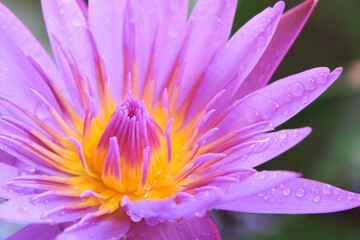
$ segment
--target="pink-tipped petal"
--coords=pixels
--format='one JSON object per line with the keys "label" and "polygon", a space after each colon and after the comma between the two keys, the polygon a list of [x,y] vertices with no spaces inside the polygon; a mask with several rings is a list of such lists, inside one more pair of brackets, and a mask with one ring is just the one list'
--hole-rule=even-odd
{"label": "pink-tipped petal", "polygon": [[317,4],[317,0],[307,0],[285,13],[282,17],[274,35],[270,43],[265,52],[255,67],[246,79],[241,87],[233,98],[238,99],[266,85],[287,52],[290,48],[304,26],[311,14]]}
{"label": "pink-tipped petal", "polygon": [[10,237],[6,239],[9,240],[31,240],[35,239],[40,240],[46,240],[55,239],[57,235],[61,233],[62,232],[64,227],[62,225],[58,224],[54,225],[46,224],[30,224],[13,235]]}
{"label": "pink-tipped petal", "polygon": [[182,55],[182,59],[180,60],[185,67],[181,82],[180,98],[177,106],[180,107],[188,96],[193,86],[197,84],[217,49],[225,44],[229,37],[234,16],[237,4],[237,1],[227,0],[220,1],[198,0],[188,20],[188,27],[186,39],[186,49],[183,50]]}
{"label": "pink-tipped petal", "polygon": [[331,72],[328,68],[323,67],[316,68],[294,75],[285,78],[277,81],[267,86],[252,93],[235,103],[233,109],[216,125],[220,130],[212,136],[214,139],[229,132],[234,131],[235,126],[237,128],[264,121],[268,121],[270,127],[274,127],[278,126],[295,115],[311,103],[327,89],[341,74],[343,68],[338,68]]}
{"label": "pink-tipped petal", "polygon": [[143,221],[136,223],[132,223],[129,231],[126,235],[126,239],[131,240],[182,240],[186,239],[211,240],[220,240],[220,236],[216,226],[210,215],[207,214],[203,217],[184,218],[178,221],[176,221],[160,223],[154,226],[150,226]]}
{"label": "pink-tipped petal", "polygon": [[122,100],[123,87],[124,69],[124,39],[123,35],[124,29],[123,30],[124,20],[124,12],[126,1],[111,0],[106,2],[106,4],[101,0],[89,0],[89,24],[91,31],[93,34],[99,51],[106,67],[108,77],[114,99],[119,104]]}
{"label": "pink-tipped petal", "polygon": [[115,239],[121,239],[128,231],[130,227],[130,219],[123,213],[119,213],[117,212],[106,216],[102,216],[93,220],[90,222],[73,230],[66,230],[62,233],[57,236],[55,240],[68,240],[89,239],[102,239],[106,240]]}
{"label": "pink-tipped petal", "polygon": [[266,49],[271,40],[282,14],[284,7],[284,2],[279,2],[272,8],[268,8],[248,21],[243,27],[239,29],[229,41],[218,51],[205,72],[203,80],[198,88],[187,116],[190,120],[219,90],[226,89],[226,94],[216,106],[217,109],[222,109],[224,104],[228,104],[228,102],[244,80],[256,64]]}
{"label": "pink-tipped petal", "polygon": [[327,184],[311,180],[299,178],[300,179],[295,179],[263,192],[247,197],[219,206],[219,209],[234,211],[245,212],[281,214],[300,214],[323,213],[340,211],[349,209],[360,206],[360,195],[355,193],[349,192]]}

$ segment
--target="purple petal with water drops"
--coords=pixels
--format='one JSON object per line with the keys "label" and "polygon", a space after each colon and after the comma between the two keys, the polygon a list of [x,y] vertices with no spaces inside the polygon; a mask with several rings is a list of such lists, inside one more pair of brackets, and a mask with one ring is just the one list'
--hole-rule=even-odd
{"label": "purple petal with water drops", "polygon": [[248,140],[249,142],[253,142],[253,144],[245,148],[243,148],[233,153],[228,155],[225,159],[218,163],[216,167],[223,169],[244,168],[252,168],[262,164],[274,158],[290,149],[303,140],[307,136],[311,133],[311,128],[308,127],[300,129],[290,129],[258,135]]}
{"label": "purple petal with water drops", "polygon": [[251,175],[250,177],[241,174],[232,176],[238,181],[226,182],[221,182],[210,185],[215,186],[223,191],[224,195],[219,203],[222,204],[226,202],[230,202],[241,198],[247,196],[263,191],[278,185],[296,178],[300,177],[300,174],[298,173],[286,171],[262,171]]}
{"label": "purple petal with water drops", "polygon": [[89,92],[94,93],[95,103],[99,103],[98,99],[97,88],[97,79],[95,69],[94,49],[89,37],[88,25],[82,10],[76,1],[54,0],[52,1],[42,0],[41,3],[46,26],[49,38],[56,62],[64,80],[66,81],[67,90],[71,94],[72,98],[77,100],[74,106],[77,107],[82,106],[80,95],[75,83],[80,78],[88,84]]}
{"label": "purple petal with water drops", "polygon": [[64,227],[60,224],[53,225],[47,224],[30,224],[13,235],[10,237],[6,239],[9,240],[31,240],[35,239],[40,240],[46,240],[55,239],[57,235],[61,233],[63,231]]}
{"label": "purple petal with water drops", "polygon": [[328,184],[306,179],[300,178],[279,185],[266,191],[225,204],[218,207],[220,209],[234,211],[260,213],[283,214],[300,214],[323,213],[341,211],[353,208],[360,206],[360,195],[355,193],[343,190]]}
{"label": "purple petal with water drops", "polygon": [[215,139],[234,130],[235,126],[237,128],[264,121],[268,121],[270,127],[274,127],[278,126],[292,117],[307,106],[325,91],[341,74],[343,68],[338,68],[331,72],[326,66],[305,71],[301,73],[284,78],[252,93],[238,101],[230,108],[229,113],[216,125],[220,130],[214,134],[211,138]]}
{"label": "purple petal with water drops", "polygon": [[207,187],[196,189],[194,194],[184,193],[181,192],[177,193],[172,198],[157,200],[141,200],[130,202],[126,195],[123,199],[121,205],[133,221],[139,222],[143,217],[147,223],[153,225],[159,222],[176,219],[179,219],[188,216],[205,213],[206,210],[211,209],[216,205],[223,196],[223,192],[219,189],[215,187],[205,188]]}
{"label": "purple petal with water drops", "polygon": [[124,63],[124,39],[123,35],[124,29],[124,12],[126,1],[119,1],[115,0],[107,1],[106,5],[102,0],[89,0],[89,15],[88,19],[90,28],[94,36],[97,47],[103,59],[113,96],[118,104],[122,101],[123,85],[124,81],[120,80],[125,76],[123,67]]}
{"label": "purple petal with water drops", "polygon": [[189,1],[177,0],[170,1],[166,0],[156,0],[159,13],[161,19],[158,27],[156,40],[154,48],[153,69],[151,75],[150,81],[155,81],[154,86],[154,99],[153,103],[155,104],[163,92],[169,76],[173,70],[173,66],[177,58],[185,36],[186,24],[189,6]]}
{"label": "purple petal with water drops", "polygon": [[307,21],[315,7],[317,3],[317,0],[308,0],[289,10],[281,17],[280,22],[269,45],[255,67],[243,83],[242,86],[235,95],[234,98],[238,99],[260,88],[265,86],[268,82],[283,58],[297,37]]}
{"label": "purple petal with water drops", "polygon": [[[21,196],[11,200],[6,201],[0,204],[0,211],[1,213],[0,218],[1,220],[17,222],[24,223],[55,223],[72,221],[80,218],[88,209],[84,209],[83,211],[66,211],[65,206],[70,205],[68,204],[78,203],[79,199],[76,198],[64,197],[53,195],[42,197],[37,199],[35,194],[31,194],[29,195]],[[54,211],[54,209],[59,209],[59,211]]]}
{"label": "purple petal with water drops", "polygon": [[188,20],[187,25],[188,28],[187,33],[186,46],[182,53],[181,65],[184,70],[181,80],[180,94],[177,106],[180,107],[188,96],[191,90],[206,69],[211,59],[218,48],[225,44],[229,37],[234,16],[237,4],[237,1],[229,0],[218,1],[204,0],[198,0]]}
{"label": "purple petal with water drops", "polygon": [[203,217],[184,218],[178,221],[167,222],[160,223],[154,226],[149,226],[143,221],[136,223],[132,223],[129,231],[126,235],[126,240],[169,240],[167,239],[176,240],[190,239],[207,240],[220,240],[220,236],[216,226],[209,214],[207,214]]}
{"label": "purple petal with water drops", "polygon": [[115,213],[97,218],[88,223],[70,230],[71,226],[65,229],[63,233],[59,234],[56,238],[56,240],[67,240],[90,239],[102,239],[106,240],[115,239],[119,239],[123,237],[128,231],[130,227],[130,219],[123,213],[115,212]]}
{"label": "purple petal with water drops", "polygon": [[[251,19],[234,34],[231,38],[216,54],[210,63],[204,75],[203,80],[198,88],[192,101],[197,104],[191,104],[187,117],[191,119],[219,90],[226,89],[226,93],[215,106],[216,110],[222,111],[224,104],[227,104],[241,84],[260,58],[271,40],[281,16],[284,8],[284,2],[279,2],[272,8],[268,8]],[[210,84],[213,87],[209,88]]]}
{"label": "purple petal with water drops", "polygon": [[[12,67],[19,66],[22,74],[26,76],[26,80],[30,87],[36,90],[44,96],[51,103],[56,106],[54,99],[49,89],[46,85],[43,79],[39,77],[29,65],[25,57],[30,57],[36,60],[46,74],[52,78],[53,82],[56,82],[60,89],[62,90],[63,94],[67,96],[66,88],[60,77],[60,74],[52,60],[46,51],[32,34],[14,14],[10,11],[0,2],[0,20],[1,24],[0,33],[2,40],[9,39],[6,43],[1,41],[0,46],[3,55],[5,51],[10,51],[14,57],[14,61],[9,61],[13,58],[2,58],[7,60],[6,62]],[[24,83],[17,85],[20,90],[25,91]],[[9,83],[6,79],[1,81],[6,83],[8,87]],[[4,44],[9,42],[11,40],[11,44],[7,45]]]}
{"label": "purple petal with water drops", "polygon": [[17,187],[11,187],[6,184],[10,182],[14,179],[13,178],[29,174],[32,174],[25,171],[9,165],[0,162],[0,168],[2,172],[1,171],[0,178],[0,198],[8,199],[12,199],[26,194],[34,194],[34,190],[29,188]]}

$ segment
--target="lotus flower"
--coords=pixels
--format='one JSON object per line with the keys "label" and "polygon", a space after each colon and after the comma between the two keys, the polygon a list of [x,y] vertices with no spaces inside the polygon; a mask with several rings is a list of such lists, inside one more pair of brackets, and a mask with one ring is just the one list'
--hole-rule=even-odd
{"label": "lotus flower", "polygon": [[273,158],[297,144],[310,133],[310,128],[273,130],[307,106],[332,84],[341,74],[341,67],[331,71],[324,67],[316,68],[267,84],[270,78],[313,10],[316,1],[308,0],[283,15],[284,3],[280,2],[260,13],[249,21],[229,39],[230,32],[237,2],[233,0],[216,1],[199,0],[188,18],[188,0],[144,0],[132,1],[110,0],[90,0],[88,7],[83,1],[69,0],[42,0],[43,12],[56,65],[32,35],[10,11],[0,4],[0,101],[0,132],[1,154],[0,197],[7,200],[0,205],[0,220],[31,223],[9,239],[159,239],[219,239],[219,233],[207,211],[214,209],[261,213],[325,213],[359,207],[360,195],[322,183],[301,178],[299,173],[284,171],[255,171],[255,167]]}

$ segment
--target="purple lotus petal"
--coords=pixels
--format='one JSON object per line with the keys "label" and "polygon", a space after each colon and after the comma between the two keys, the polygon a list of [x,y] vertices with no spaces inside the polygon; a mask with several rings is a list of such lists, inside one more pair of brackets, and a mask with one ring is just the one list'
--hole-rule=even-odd
{"label": "purple lotus petal", "polygon": [[180,219],[187,216],[191,216],[197,213],[202,213],[209,209],[213,208],[219,201],[222,197],[222,191],[215,187],[211,187],[211,188],[201,191],[193,195],[185,196],[179,195],[172,198],[159,200],[155,201],[147,200],[142,200],[131,202],[130,203],[125,196],[122,202],[123,209],[125,210],[132,220],[137,222],[144,218],[146,220],[155,219],[155,224],[159,221],[164,221],[176,219]]}
{"label": "purple lotus petal", "polygon": [[242,174],[238,177],[236,175],[233,177],[238,178],[239,182],[232,182],[224,183],[218,182],[220,183],[210,184],[224,191],[224,195],[222,199],[221,198],[222,203],[229,202],[266,190],[278,185],[289,181],[300,176],[300,174],[298,173],[286,171],[262,171],[256,173],[249,177],[243,179]]}
{"label": "purple lotus petal", "polygon": [[217,126],[220,130],[211,137],[215,139],[233,130],[234,127],[244,126],[258,122],[264,121],[269,121],[269,126],[274,127],[278,126],[292,117],[312,102],[336,80],[342,72],[342,68],[336,68],[331,74],[328,68],[316,68],[284,78],[254,92],[235,103],[229,114],[224,117]]}
{"label": "purple lotus petal", "polygon": [[[276,29],[284,8],[284,2],[279,2],[272,8],[268,8],[250,20],[234,34],[231,38],[216,54],[209,65],[205,73],[202,81],[192,101],[197,104],[192,104],[187,116],[190,120],[219,90],[226,89],[226,94],[214,108],[221,111],[224,103],[228,104],[229,100],[240,86],[242,82],[254,67],[267,47]],[[210,84],[212,87],[208,88]]]}
{"label": "purple lotus petal", "polygon": [[178,107],[180,107],[188,96],[197,79],[202,75],[214,54],[217,49],[226,43],[230,33],[233,19],[237,4],[237,1],[228,0],[220,1],[198,0],[188,20],[188,26],[187,35],[190,39],[186,39],[186,49],[182,50],[182,67],[185,67],[184,72],[181,78],[180,97],[178,103]]}
{"label": "purple lotus petal", "polygon": [[185,218],[179,221],[169,222],[160,223],[155,226],[151,226],[147,225],[144,221],[137,223],[132,223],[129,231],[126,235],[126,239],[131,240],[169,240],[167,239],[176,240],[190,239],[207,240],[220,240],[220,236],[216,226],[208,213],[203,217]]}
{"label": "purple lotus petal", "polygon": [[90,0],[89,3],[89,20],[88,18],[90,28],[93,34],[99,51],[106,67],[107,74],[113,95],[117,102],[120,103],[123,95],[118,93],[123,93],[123,81],[118,81],[125,76],[123,67],[124,57],[124,41],[123,36],[124,12],[126,1],[118,1],[114,0],[108,1],[105,5],[102,0]]}
{"label": "purple lotus petal", "polygon": [[[52,49],[57,63],[63,78],[66,82],[66,86],[68,86],[68,90],[73,98],[76,99],[76,95],[80,97],[75,85],[75,80],[71,71],[68,61],[71,61],[72,67],[77,69],[79,77],[88,80],[89,88],[94,91],[97,88],[94,61],[94,55],[87,30],[88,28],[87,22],[80,7],[76,1],[53,0],[55,1],[41,1],[45,21]],[[99,95],[96,94],[94,96],[96,100]],[[80,101],[79,103],[75,106],[81,106]]]}
{"label": "purple lotus petal", "polygon": [[105,216],[92,220],[90,224],[78,227],[73,230],[69,230],[71,227],[65,229],[65,231],[57,236],[55,240],[70,240],[75,239],[73,240],[82,239],[119,239],[123,237],[128,231],[130,227],[130,220],[122,213],[114,213],[110,215]]}
{"label": "purple lotus petal", "polygon": [[[151,74],[151,78],[148,82],[149,86],[152,80],[154,83],[154,105],[157,99],[162,95],[169,76],[173,70],[172,66],[174,65],[185,37],[186,23],[189,6],[189,1],[176,0],[172,1],[164,0],[156,0],[157,8],[159,12],[160,20],[157,31],[157,34],[154,49],[153,70]],[[162,67],[164,66],[170,66],[168,67]]]}
{"label": "purple lotus petal", "polygon": [[34,190],[29,188],[21,188],[11,187],[7,185],[7,183],[12,181],[14,177],[15,178],[19,176],[27,175],[28,174],[32,174],[25,171],[9,165],[0,162],[0,170],[1,168],[2,172],[0,175],[0,197],[6,199],[11,199],[27,194],[34,194]]}
{"label": "purple lotus petal", "polygon": [[55,225],[45,224],[30,224],[7,239],[8,240],[32,240],[30,239],[44,240],[55,239],[57,235],[61,233],[63,231],[63,227],[59,224]]}
{"label": "purple lotus petal", "polygon": [[[24,55],[19,54],[17,50],[12,52],[16,57],[17,64],[14,61],[15,66],[22,62],[21,71],[27,77],[30,82],[29,86],[39,92],[54,105],[56,106],[53,100],[53,96],[50,94],[50,90],[46,86],[42,79],[38,77],[34,77],[38,74],[33,74],[33,70],[28,71],[28,67],[24,61],[24,56],[30,56],[36,59],[39,64],[47,75],[52,77],[52,80],[57,83],[58,87],[62,90],[66,89],[64,84],[60,78],[59,72],[49,55],[32,34],[21,22],[18,18],[1,3],[0,4],[0,21],[2,25],[0,32],[3,39],[9,38],[14,43],[9,45],[1,45],[2,51],[7,50],[12,47],[19,48]],[[67,91],[62,91],[65,96],[67,95]],[[8,61],[12,58],[5,58]],[[21,83],[18,87],[24,86]]]}
{"label": "purple lotus petal", "polygon": [[270,44],[261,58],[255,67],[243,83],[243,86],[238,91],[233,98],[238,99],[260,88],[265,86],[268,82],[283,58],[297,37],[304,26],[315,7],[318,1],[314,0],[307,0],[285,13],[282,17]]}
{"label": "purple lotus petal", "polygon": [[225,204],[218,207],[220,209],[234,211],[261,213],[284,214],[298,214],[321,213],[340,211],[360,206],[360,195],[355,193],[349,192],[327,184],[306,179],[298,178],[300,179],[295,179],[264,192],[259,193],[249,197],[245,197],[236,201]]}
{"label": "purple lotus petal", "polygon": [[255,167],[272,159],[288,150],[293,147],[301,141],[310,134],[311,128],[305,127],[307,128],[298,129],[280,130],[280,131],[259,135],[249,140],[255,143],[245,148],[239,150],[230,155],[214,167],[217,167],[222,169],[245,168],[251,168]]}
{"label": "purple lotus petal", "polygon": [[78,219],[85,213],[81,211],[68,212],[64,211],[60,211],[55,214],[47,214],[51,211],[56,208],[79,202],[77,198],[61,197],[55,195],[43,197],[38,199],[34,198],[37,194],[31,194],[12,199],[0,204],[0,213],[1,211],[0,219],[2,220],[25,223],[31,222],[32,223],[55,223],[72,221]]}

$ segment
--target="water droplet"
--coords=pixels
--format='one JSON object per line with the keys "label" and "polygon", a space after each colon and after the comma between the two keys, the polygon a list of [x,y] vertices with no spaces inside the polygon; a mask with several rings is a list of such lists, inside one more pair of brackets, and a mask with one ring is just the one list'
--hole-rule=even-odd
{"label": "water droplet", "polygon": [[302,102],[305,104],[309,102],[309,97],[308,96],[304,96]]}
{"label": "water droplet", "polygon": [[305,89],[307,90],[311,90],[315,89],[315,80],[312,78],[310,78],[306,80],[305,85]]}
{"label": "water droplet", "polygon": [[259,38],[258,36],[258,48],[263,48],[266,44],[266,38],[264,36],[260,36]]}
{"label": "water droplet", "polygon": [[271,23],[272,20],[268,17],[264,17],[260,19],[262,20],[261,21],[269,23]]}
{"label": "water droplet", "polygon": [[263,199],[266,201],[269,200],[270,197],[267,195],[265,196],[264,197]]}
{"label": "water droplet", "polygon": [[284,131],[282,132],[280,132],[279,135],[282,140],[286,139],[288,137],[288,133]]}
{"label": "water droplet", "polygon": [[319,203],[321,199],[320,196],[315,196],[313,200],[315,203]]}
{"label": "water droplet", "polygon": [[269,100],[264,104],[262,112],[262,117],[263,115],[264,120],[267,120],[271,118],[275,113],[279,107],[279,104],[274,100]]}
{"label": "water droplet", "polygon": [[343,200],[342,199],[342,197],[340,196],[336,199],[339,201]]}
{"label": "water droplet", "polygon": [[26,174],[27,173],[23,171],[19,171],[18,174],[18,176],[25,176]]}
{"label": "water droplet", "polygon": [[257,121],[258,117],[259,117],[259,113],[254,109],[253,108],[249,108],[246,112],[246,117],[249,123],[255,123],[253,122]]}
{"label": "water droplet", "polygon": [[294,86],[293,91],[293,95],[296,96],[301,96],[304,92],[304,88],[302,84],[300,83],[296,83]]}
{"label": "water droplet", "polygon": [[258,193],[258,197],[262,197],[266,194],[262,192],[263,193]]}
{"label": "water droplet", "polygon": [[94,233],[90,233],[89,235],[91,238],[95,238],[93,237],[95,236]]}
{"label": "water droplet", "polygon": [[39,119],[43,121],[48,119],[52,116],[51,115],[49,111],[44,104],[40,104],[40,106],[39,104],[35,110],[35,114]]}
{"label": "water droplet", "polygon": [[221,26],[222,19],[217,16],[212,16],[211,18],[210,16],[208,27],[209,25],[208,33],[213,34],[214,34],[218,33],[221,28],[222,24]]}
{"label": "water droplet", "polygon": [[296,196],[300,198],[304,196],[305,194],[305,190],[301,188],[297,190],[296,195]]}
{"label": "water droplet", "polygon": [[320,84],[326,84],[328,80],[328,74],[326,73],[321,73],[318,81]]}
{"label": "water droplet", "polygon": [[291,102],[293,100],[293,96],[291,94],[287,94],[286,97],[286,102]]}
{"label": "water droplet", "polygon": [[329,194],[331,191],[331,185],[327,184],[324,184],[322,188],[322,192],[325,194]]}
{"label": "water droplet", "polygon": [[354,198],[355,194],[356,193],[349,192],[347,195],[347,199],[350,200],[352,200]]}
{"label": "water droplet", "polygon": [[284,190],[283,188],[282,195],[286,197],[290,195],[291,193],[291,192],[290,188],[285,188]]}
{"label": "water droplet", "polygon": [[340,189],[339,188],[335,188],[334,190],[334,194],[337,195],[340,193]]}

